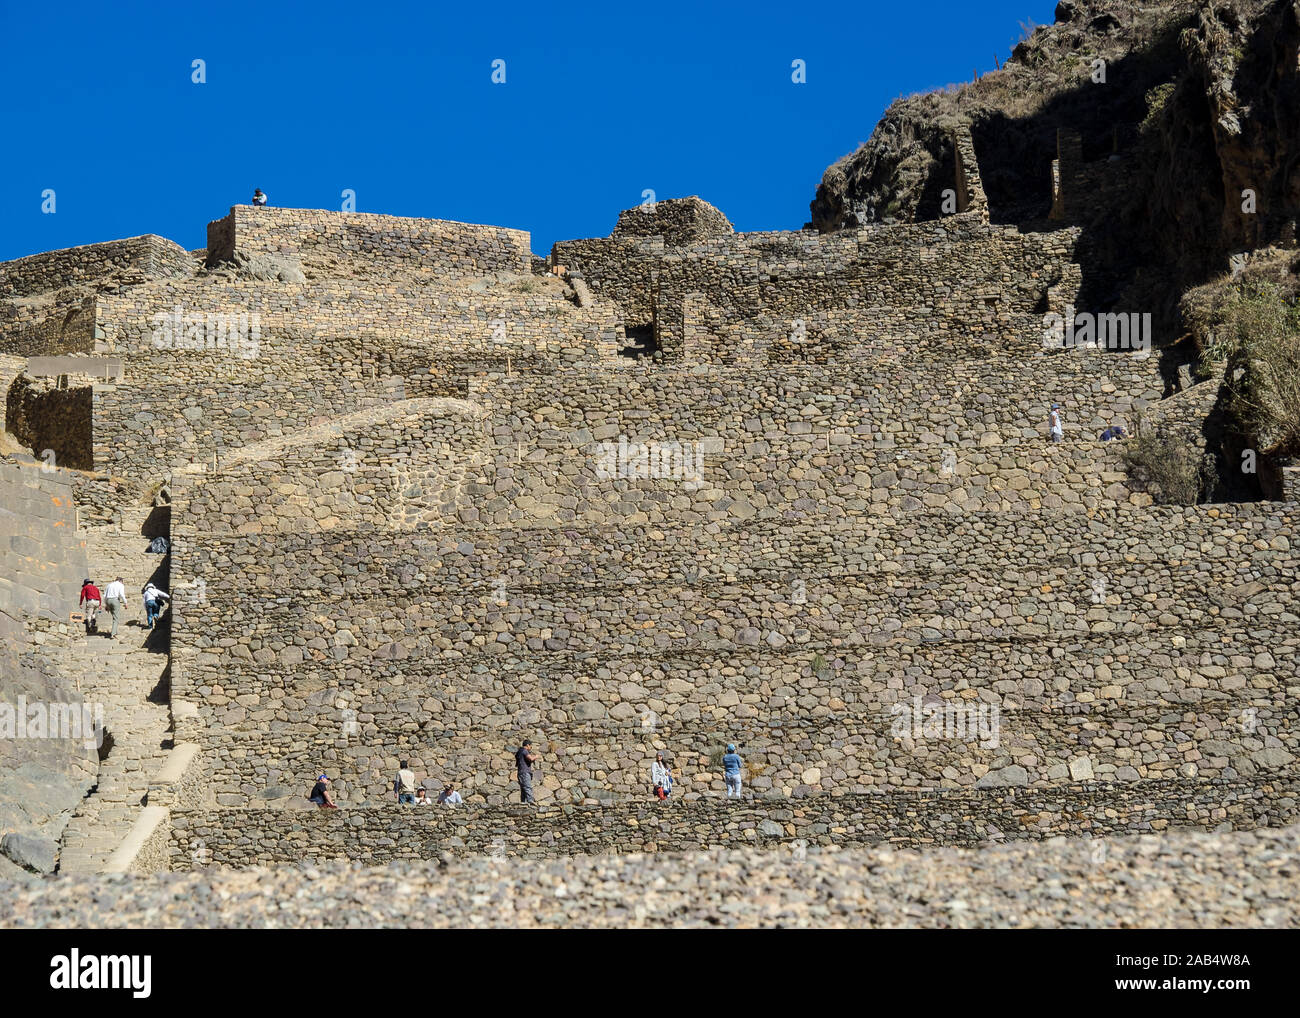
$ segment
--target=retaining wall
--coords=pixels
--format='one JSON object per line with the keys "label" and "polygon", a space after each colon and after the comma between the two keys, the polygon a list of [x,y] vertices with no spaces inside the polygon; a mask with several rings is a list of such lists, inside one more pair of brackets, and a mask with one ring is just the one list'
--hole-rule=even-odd
{"label": "retaining wall", "polygon": [[236,256],[290,256],[299,260],[304,271],[363,277],[382,276],[398,268],[447,276],[481,276],[496,272],[531,273],[531,255],[528,232],[441,220],[304,209],[234,206],[227,217],[208,224],[208,260],[224,261]]}
{"label": "retaining wall", "polygon": [[1179,829],[1247,829],[1295,822],[1297,786],[1292,778],[1267,782],[1148,782],[1132,787],[1069,785],[1048,791],[1008,793],[951,793],[852,797],[834,801],[817,798],[784,802],[627,804],[602,807],[484,809],[443,807],[289,811],[271,809],[172,813],[172,868],[336,859],[381,863],[397,859],[437,859],[443,852],[542,857],[608,852],[674,851],[761,844],[799,850],[801,845],[886,844],[908,847],[979,844],[990,839],[1040,839],[1062,835],[1098,838]]}

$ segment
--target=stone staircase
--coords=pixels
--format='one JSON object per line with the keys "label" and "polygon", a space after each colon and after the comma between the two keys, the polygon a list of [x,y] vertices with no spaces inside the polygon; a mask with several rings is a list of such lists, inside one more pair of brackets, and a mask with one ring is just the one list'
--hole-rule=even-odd
{"label": "stone staircase", "polygon": [[165,576],[164,556],[145,552],[150,540],[140,534],[147,510],[126,510],[121,527],[93,528],[85,532],[91,575],[102,590],[112,578],[122,575],[128,596],[127,612],[116,641],[108,639],[109,621],[106,613],[100,612],[100,634],[87,636],[65,651],[65,674],[75,675],[87,702],[102,704],[105,734],[97,783],[75,813],[64,834],[58,870],[64,873],[100,873],[109,856],[127,835],[147,800],[148,784],[164,762],[171,745],[171,723],[166,683],[168,620],[154,632],[143,628],[143,605],[138,592],[150,577],[166,590],[169,585],[156,572],[161,568]]}

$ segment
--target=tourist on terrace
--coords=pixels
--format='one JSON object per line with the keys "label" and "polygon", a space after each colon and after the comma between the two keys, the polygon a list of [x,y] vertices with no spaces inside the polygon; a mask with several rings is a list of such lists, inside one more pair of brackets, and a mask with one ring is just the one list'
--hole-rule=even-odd
{"label": "tourist on terrace", "polygon": [[658,751],[652,767],[652,787],[656,798],[663,800],[669,797],[673,782],[671,768],[665,763],[663,751]]}
{"label": "tourist on terrace", "polygon": [[261,207],[265,207],[267,202],[267,197],[258,187],[254,192],[252,203],[254,206]]}
{"label": "tourist on terrace", "polygon": [[517,774],[522,804],[531,804],[535,802],[532,787],[532,774],[534,762],[538,759],[538,754],[533,753],[531,749],[531,740],[525,739],[515,754]]}
{"label": "tourist on terrace", "polygon": [[452,783],[448,782],[444,786],[443,790],[439,794],[437,802],[443,805],[457,805],[463,803],[463,799]]}
{"label": "tourist on terrace", "polygon": [[736,752],[735,744],[728,744],[726,753],[723,757],[724,776],[728,798],[735,797],[741,797],[742,781],[741,774],[743,762]]}
{"label": "tourist on terrace", "polygon": [[1049,431],[1052,442],[1057,443],[1061,442],[1063,438],[1063,429],[1060,408],[1060,404],[1053,403],[1051,409],[1049,416]]}
{"label": "tourist on terrace", "polygon": [[161,613],[162,602],[170,601],[170,596],[163,591],[150,581],[145,586],[142,591],[142,596],[146,611],[146,628],[153,628],[154,622]]}
{"label": "tourist on terrace", "polygon": [[408,760],[401,760],[398,771],[394,780],[394,790],[399,804],[410,805],[415,804],[415,775],[409,768]]}
{"label": "tourist on terrace", "polygon": [[105,606],[109,612],[112,620],[110,635],[110,639],[116,639],[120,622],[126,608],[126,600],[124,580],[119,576],[112,582],[108,584],[105,593]]}
{"label": "tourist on terrace", "polygon": [[331,797],[328,787],[330,780],[325,774],[320,774],[309,797],[312,802],[316,804],[318,808],[337,808]]}
{"label": "tourist on terrace", "polygon": [[1117,440],[1121,440],[1128,437],[1128,433],[1124,427],[1116,425],[1109,427],[1102,432],[1099,437],[1102,442]]}
{"label": "tourist on terrace", "polygon": [[426,788],[422,785],[416,790],[414,802],[414,806],[427,806],[433,803],[427,796]]}
{"label": "tourist on terrace", "polygon": [[86,608],[85,628],[87,635],[97,630],[97,613],[102,604],[101,593],[88,577],[83,582],[79,602],[79,607],[84,604]]}

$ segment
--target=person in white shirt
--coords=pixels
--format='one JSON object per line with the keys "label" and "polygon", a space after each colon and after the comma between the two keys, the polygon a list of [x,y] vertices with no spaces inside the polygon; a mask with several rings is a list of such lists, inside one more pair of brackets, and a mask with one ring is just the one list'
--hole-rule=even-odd
{"label": "person in white shirt", "polygon": [[413,805],[415,801],[415,776],[409,765],[407,760],[401,760],[399,768],[394,780],[393,788],[399,804],[404,805]]}
{"label": "person in white shirt", "polygon": [[464,802],[459,792],[455,790],[453,784],[447,783],[438,796],[438,804],[451,805],[456,805]]}
{"label": "person in white shirt", "polygon": [[1061,442],[1063,438],[1063,429],[1061,417],[1060,404],[1053,404],[1049,416],[1049,430],[1052,442]]}
{"label": "person in white shirt", "polygon": [[258,187],[254,193],[252,201],[253,205],[259,207],[265,207],[267,202],[267,196]]}
{"label": "person in white shirt", "polygon": [[105,605],[111,616],[111,624],[110,639],[116,639],[118,631],[119,623],[126,609],[126,593],[123,579],[119,576],[107,585],[104,593]]}
{"label": "person in white shirt", "polygon": [[425,786],[420,786],[416,791],[414,806],[427,806],[432,804],[432,800],[427,797]]}
{"label": "person in white shirt", "polygon": [[652,787],[657,798],[666,799],[670,793],[673,782],[671,768],[665,763],[663,751],[659,751],[656,755],[656,759],[652,765]]}
{"label": "person in white shirt", "polygon": [[169,595],[164,592],[150,581],[145,586],[142,591],[142,597],[146,611],[146,628],[153,628],[154,622],[161,613],[163,603],[170,600]]}

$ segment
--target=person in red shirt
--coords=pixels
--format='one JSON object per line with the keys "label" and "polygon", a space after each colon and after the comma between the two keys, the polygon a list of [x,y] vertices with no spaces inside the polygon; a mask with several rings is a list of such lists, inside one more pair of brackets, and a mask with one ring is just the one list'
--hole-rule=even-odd
{"label": "person in red shirt", "polygon": [[86,630],[87,634],[97,630],[97,614],[102,602],[101,593],[88,577],[83,582],[79,602],[79,606],[84,604],[87,608],[86,621]]}

